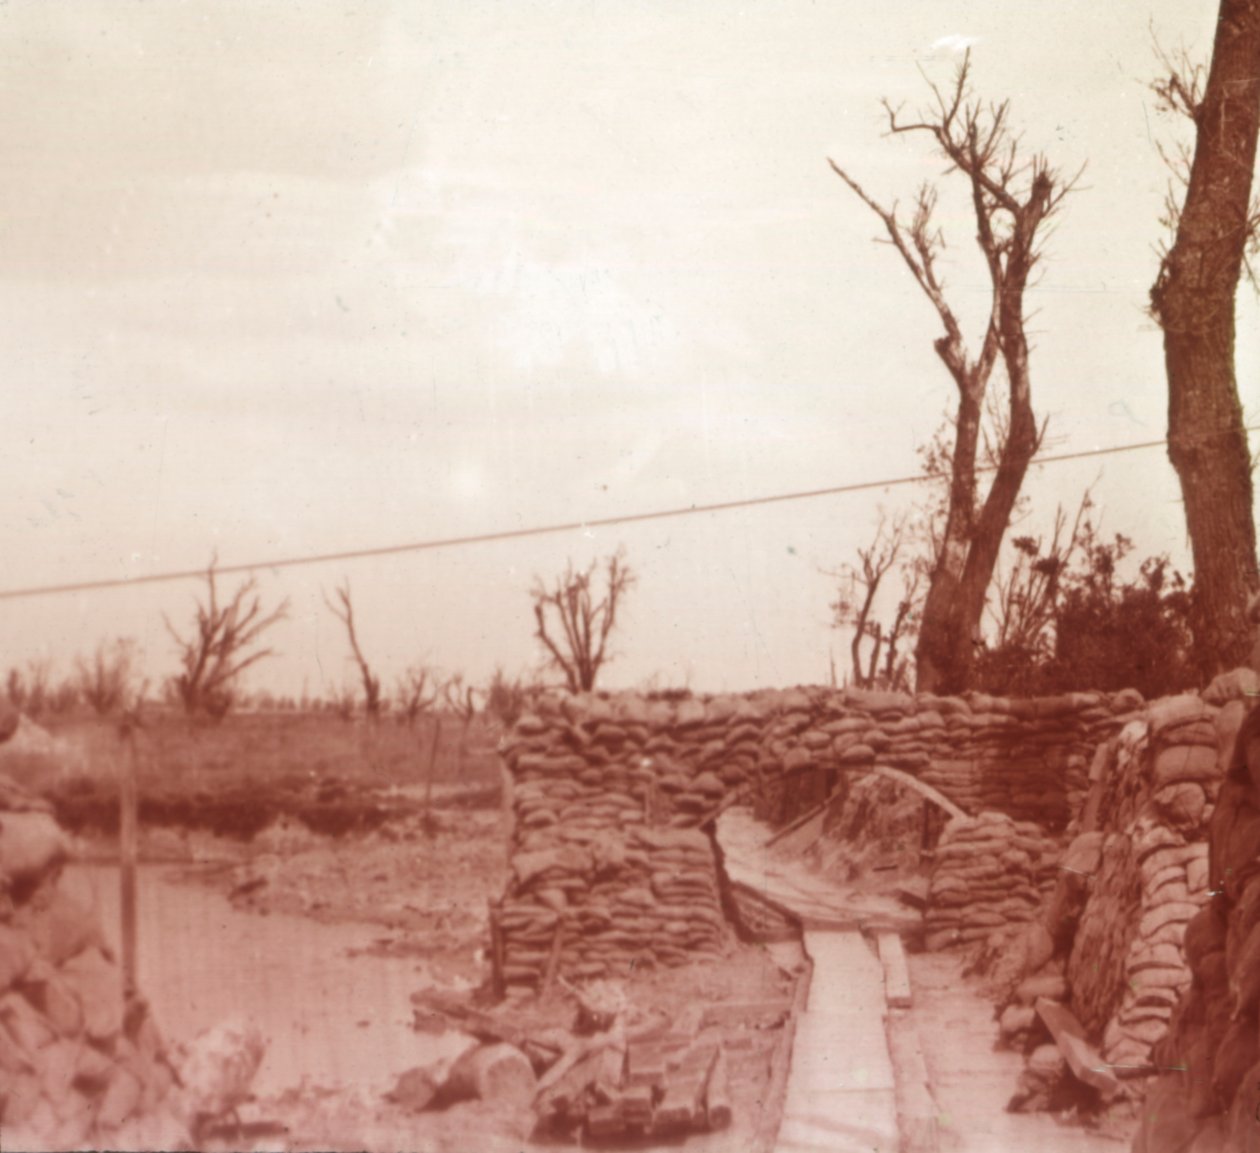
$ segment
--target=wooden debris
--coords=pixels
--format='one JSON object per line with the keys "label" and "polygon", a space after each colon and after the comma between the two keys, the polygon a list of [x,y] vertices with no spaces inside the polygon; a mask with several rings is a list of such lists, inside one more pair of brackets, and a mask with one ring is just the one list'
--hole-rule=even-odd
{"label": "wooden debris", "polygon": [[758,1029],[775,1028],[782,1024],[791,1010],[792,1002],[786,998],[762,1001],[728,1002],[707,1006],[703,1011],[701,1022],[703,1028],[739,1026]]}
{"label": "wooden debris", "polygon": [[936,805],[948,814],[951,819],[966,820],[970,817],[965,811],[934,788],[902,770],[876,764],[871,770],[872,775],[878,776],[901,785],[918,793],[927,800]]}
{"label": "wooden debris", "polygon": [[667,1044],[653,1043],[638,1043],[630,1046],[627,1053],[626,1072],[626,1085],[633,1086],[663,1087],[666,1073],[666,1059],[669,1048]]}
{"label": "wooden debris", "polygon": [[1042,997],[1035,1002],[1035,1009],[1046,1025],[1069,1067],[1077,1078],[1109,1097],[1119,1092],[1120,1086],[1118,1079],[1103,1062],[1102,1058],[1087,1040],[1082,1026],[1073,1013],[1064,1005]]}
{"label": "wooden debris", "polygon": [[884,970],[886,1001],[889,1006],[897,1008],[909,1008],[913,1001],[908,969],[900,935],[895,933],[882,932],[877,934],[878,953]]}
{"label": "wooden debris", "polygon": [[421,1032],[440,1032],[447,1028],[454,1028],[486,1043],[504,1042],[524,1051],[532,1048],[549,1052],[552,1060],[562,1052],[563,1045],[548,1035],[555,1030],[531,1032],[462,1002],[458,995],[446,993],[439,990],[422,990],[411,995],[414,1018],[412,1027]]}
{"label": "wooden debris", "polygon": [[504,1042],[471,1049],[455,1062],[442,1088],[442,1099],[449,1101],[476,1099],[487,1101],[522,1100],[527,1102],[533,1099],[536,1087],[536,1080],[531,1063],[520,1050]]}
{"label": "wooden debris", "polygon": [[918,877],[905,879],[895,887],[894,892],[897,898],[905,904],[917,910],[922,910],[926,908],[928,903],[930,882],[926,877]]}
{"label": "wooden debris", "polygon": [[799,829],[824,812],[832,802],[845,793],[849,786],[846,780],[834,788],[822,802],[809,809],[778,831],[764,842],[763,848],[769,848]]}
{"label": "wooden debris", "polygon": [[597,1105],[588,1111],[585,1121],[585,1136],[588,1141],[623,1137],[627,1131],[627,1123],[618,1105]]}
{"label": "wooden debris", "polygon": [[731,1123],[733,1114],[730,1100],[729,1079],[725,1054],[723,1050],[719,1049],[708,1077],[704,1095],[704,1108],[707,1128],[712,1131],[717,1131],[727,1128]]}

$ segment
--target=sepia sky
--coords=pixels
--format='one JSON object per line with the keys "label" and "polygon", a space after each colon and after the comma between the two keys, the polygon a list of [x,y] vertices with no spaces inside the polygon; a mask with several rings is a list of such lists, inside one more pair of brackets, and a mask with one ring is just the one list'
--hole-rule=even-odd
{"label": "sepia sky", "polygon": [[[1166,430],[1160,333],[1145,314],[1166,177],[1155,145],[1176,136],[1146,88],[1157,66],[1153,41],[1207,55],[1216,8],[1212,0],[1120,5],[932,1],[727,3],[716,0],[447,0],[340,3],[246,0],[9,0],[0,7],[0,428],[0,587],[31,586],[226,564],[578,521],[909,475],[951,402],[951,383],[932,352],[938,321],[864,209],[827,168],[831,155],[882,199],[904,198],[942,169],[922,139],[885,137],[880,97],[915,108],[958,67],[960,44],[973,41],[974,82],[983,96],[1011,99],[1013,123],[1065,170],[1088,169],[1059,221],[1031,298],[1034,404],[1049,420],[1048,452],[1067,453],[1156,439]],[[365,651],[387,680],[417,661],[482,679],[497,665],[523,672],[537,662],[527,591],[532,579],[623,546],[638,577],[605,683],[722,689],[826,681],[830,652],[844,670],[847,638],[828,627],[833,569],[869,538],[880,509],[906,506],[915,491],[895,489],[257,575],[265,595],[293,605],[252,685],[320,693],[352,679],[344,635],[319,593],[349,578]],[[161,614],[187,619],[198,584],[184,583],[0,602],[0,666],[51,658],[56,672],[110,636],[138,637],[155,683],[175,666]],[[1189,563],[1175,477],[1160,449],[1031,469],[1029,532],[1092,484],[1107,528]],[[942,197],[949,295],[976,333],[987,296],[964,200]],[[1247,289],[1240,310],[1239,376],[1253,420],[1260,372],[1260,315]]]}

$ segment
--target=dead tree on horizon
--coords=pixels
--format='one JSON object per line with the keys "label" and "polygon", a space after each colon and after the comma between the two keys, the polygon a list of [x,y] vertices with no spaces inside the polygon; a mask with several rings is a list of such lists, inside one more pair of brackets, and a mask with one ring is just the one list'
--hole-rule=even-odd
{"label": "dead tree on horizon", "polygon": [[421,665],[412,665],[397,681],[395,692],[397,722],[412,730],[420,718],[428,713],[437,702],[441,691],[440,681],[435,676],[430,683],[431,670]]}
{"label": "dead tree on horizon", "polygon": [[236,700],[235,683],[245,670],[274,653],[271,647],[247,653],[267,629],[288,616],[289,601],[286,597],[274,611],[264,614],[255,576],[251,577],[240,586],[225,605],[219,605],[215,573],[217,558],[207,568],[208,597],[205,603],[198,603],[193,633],[187,638],[181,637],[164,613],[163,618],[167,630],[178,645],[183,672],[171,678],[170,683],[189,716],[201,712],[220,720]]}
{"label": "dead tree on horizon", "polygon": [[363,687],[365,714],[369,721],[376,721],[381,713],[383,704],[380,678],[373,673],[361,649],[356,635],[350,586],[347,579],[343,584],[335,589],[340,607],[331,601],[326,592],[322,593],[325,605],[345,626],[354,659],[358,667]]}
{"label": "dead tree on horizon", "polygon": [[1163,221],[1172,236],[1151,291],[1151,313],[1162,329],[1169,394],[1167,451],[1178,477],[1193,557],[1192,626],[1201,678],[1247,663],[1251,630],[1245,613],[1249,598],[1260,587],[1254,514],[1253,468],[1236,377],[1235,357],[1236,293],[1242,273],[1257,284],[1248,259],[1260,245],[1260,203],[1252,194],[1260,121],[1260,4],[1255,0],[1221,0],[1209,70],[1163,59],[1167,75],[1153,85],[1162,110],[1182,115],[1194,123],[1195,147],[1165,157],[1186,194],[1182,203],[1170,189]]}
{"label": "dead tree on horizon", "polygon": [[[828,573],[841,581],[836,600],[832,605],[834,627],[850,626],[854,630],[850,645],[852,684],[858,688],[883,687],[894,691],[908,688],[906,662],[900,651],[901,643],[913,633],[921,565],[914,559],[904,563],[903,554],[908,542],[910,514],[902,512],[890,519],[882,510],[875,534],[868,547],[857,549],[859,565],[845,564],[839,571]],[[886,578],[900,564],[902,580],[901,594],[888,625],[874,615],[875,605]],[[867,641],[871,646],[864,659],[863,646]]]}
{"label": "dead tree on horizon", "polygon": [[[550,588],[537,578],[531,591],[536,627],[535,636],[548,651],[548,663],[563,672],[568,690],[575,693],[592,690],[602,667],[609,658],[607,648],[608,638],[617,624],[617,613],[625,593],[635,584],[636,576],[626,563],[622,550],[617,550],[604,564],[605,592],[599,599],[593,587],[600,562],[594,560],[585,570],[575,570],[570,561],[565,572]],[[549,631],[548,620],[551,615],[558,621],[562,634],[557,638]]]}
{"label": "dead tree on horizon", "polygon": [[[880,218],[891,243],[936,311],[945,332],[933,345],[958,390],[945,528],[923,607],[916,650],[916,688],[923,692],[951,693],[966,690],[974,672],[974,651],[990,581],[1027,469],[1042,437],[1032,405],[1024,296],[1040,254],[1039,239],[1076,182],[1063,179],[1042,153],[1023,158],[1019,139],[1008,127],[1009,101],[985,105],[971,95],[969,52],[948,92],[931,85],[935,105],[919,119],[907,121],[885,100],[890,135],[927,134],[949,166],[966,180],[976,226],[976,239],[985,263],[991,291],[989,314],[978,353],[972,356],[956,315],[948,302],[937,262],[946,240],[933,218],[939,191],[929,181],[920,188],[909,220],[877,202],[834,159],[828,162],[843,182]],[[992,482],[982,502],[978,494],[977,463],[988,384],[1000,359],[1007,378],[1007,424]]]}

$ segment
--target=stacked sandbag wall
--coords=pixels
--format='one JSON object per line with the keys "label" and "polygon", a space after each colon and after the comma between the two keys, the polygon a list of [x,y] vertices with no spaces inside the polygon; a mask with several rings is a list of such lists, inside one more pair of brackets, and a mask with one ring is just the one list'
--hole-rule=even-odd
{"label": "stacked sandbag wall", "polygon": [[1207,886],[1199,909],[1186,925],[1182,947],[1191,978],[1181,989],[1165,1036],[1155,1046],[1150,1057],[1160,1074],[1149,1089],[1143,1109],[1143,1124],[1134,1145],[1135,1153],[1162,1153],[1194,1147],[1195,1153],[1250,1150],[1260,1147],[1260,946],[1260,712],[1253,703],[1260,694],[1260,677],[1233,674],[1232,693],[1215,718],[1222,777],[1208,828]]}
{"label": "stacked sandbag wall", "polygon": [[[538,987],[557,977],[584,979],[623,975],[635,968],[679,964],[694,956],[719,955],[730,940],[722,905],[714,844],[696,825],[751,768],[756,752],[718,765],[706,750],[721,726],[741,712],[716,709],[714,722],[699,702],[687,701],[678,706],[628,697],[617,699],[548,697],[537,702],[537,713],[522,717],[501,750],[510,774],[515,819],[509,886],[492,915],[496,964],[505,987]],[[672,733],[689,733],[692,756],[682,758]]]}
{"label": "stacked sandbag wall", "polygon": [[1088,787],[1088,766],[1097,746],[1112,735],[1144,704],[1139,694],[1130,690],[1117,693],[1072,693],[1036,699],[1009,699],[974,693],[952,698],[859,690],[799,689],[779,694],[767,726],[758,763],[758,815],[774,823],[787,821],[826,795],[840,771],[855,772],[878,764],[906,771],[942,792],[969,813],[998,812],[1054,830],[1062,830],[1081,805]]}
{"label": "stacked sandbag wall", "polygon": [[[1134,693],[1081,693],[1024,702],[975,694],[953,699],[817,687],[734,695],[544,694],[517,723],[500,748],[510,779],[514,817],[509,886],[494,911],[493,942],[497,968],[506,986],[537,986],[556,976],[593,977],[618,974],[643,963],[668,964],[723,949],[727,936],[713,844],[697,828],[740,787],[762,817],[781,824],[827,797],[843,775],[858,779],[878,763],[917,776],[972,812],[1004,814],[1021,825],[1016,837],[1033,838],[1032,824],[1061,829],[1084,797],[1093,750],[1142,705]],[[662,838],[670,829],[686,836]]]}
{"label": "stacked sandbag wall", "polygon": [[140,1000],[125,1003],[122,973],[102,937],[95,913],[64,890],[60,877],[71,848],[47,804],[0,775],[0,1132],[4,1148],[178,1148],[188,1136],[175,1117],[174,1075],[153,1020]]}
{"label": "stacked sandbag wall", "polygon": [[1095,768],[1094,787],[1082,817],[1082,827],[1069,855],[1078,874],[1085,874],[1084,898],[1067,965],[1071,1007],[1090,1036],[1098,1039],[1103,1059],[1129,1080],[1149,1073],[1152,1047],[1165,1036],[1174,1005],[1191,980],[1183,946],[1187,925],[1208,898],[1207,828],[1224,777],[1217,731],[1218,708],[1209,702],[1211,695],[1186,694],[1157,701],[1104,749]]}
{"label": "stacked sandbag wall", "polygon": [[1039,917],[1047,893],[1053,886],[1059,845],[1034,822],[1016,821],[1007,814],[986,812],[972,819],[950,821],[942,834],[934,856],[925,920],[927,949],[932,951],[979,942],[1010,926],[1032,922]]}

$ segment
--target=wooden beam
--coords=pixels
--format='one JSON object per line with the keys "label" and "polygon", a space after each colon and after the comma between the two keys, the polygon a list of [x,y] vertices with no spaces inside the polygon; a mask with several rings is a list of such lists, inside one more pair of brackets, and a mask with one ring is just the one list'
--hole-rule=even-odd
{"label": "wooden beam", "polygon": [[802,827],[815,817],[822,813],[841,793],[847,789],[847,781],[836,787],[823,801],[796,818],[764,842],[762,848],[768,848]]}
{"label": "wooden beam", "polygon": [[1120,1082],[1105,1064],[1100,1055],[1087,1040],[1082,1026],[1071,1010],[1064,1005],[1041,996],[1035,1003],[1036,1011],[1046,1025],[1073,1073],[1081,1081],[1096,1088],[1107,1098],[1120,1091]]}
{"label": "wooden beam", "polygon": [[917,792],[926,799],[944,810],[953,820],[969,820],[969,814],[937,790],[908,773],[891,767],[876,765],[870,771],[875,775],[902,785]]}
{"label": "wooden beam", "polygon": [[884,970],[886,1000],[888,1005],[895,1008],[909,1008],[912,1004],[912,993],[907,964],[900,935],[892,932],[879,932],[876,937],[879,956]]}

